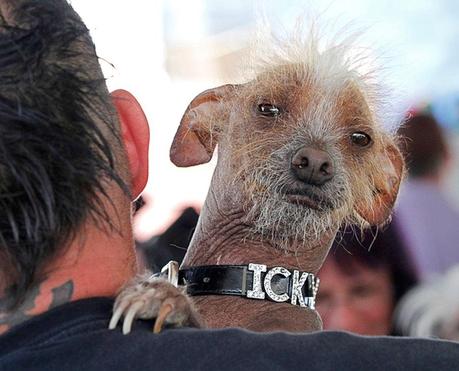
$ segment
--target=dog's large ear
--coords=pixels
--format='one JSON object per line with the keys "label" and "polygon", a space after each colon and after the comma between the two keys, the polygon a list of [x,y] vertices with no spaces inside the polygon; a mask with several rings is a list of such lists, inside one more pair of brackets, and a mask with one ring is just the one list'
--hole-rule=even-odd
{"label": "dog's large ear", "polygon": [[212,89],[206,90],[194,98],[187,108],[184,114],[171,146],[170,153],[171,160],[176,166],[183,167],[187,167],[201,164],[209,162],[211,159],[218,140],[218,130],[214,130],[215,126],[228,119],[228,112],[225,112],[225,108],[229,106],[227,104],[232,98],[236,86],[228,84]]}
{"label": "dog's large ear", "polygon": [[361,217],[371,225],[380,225],[387,221],[390,215],[398,194],[400,184],[404,174],[404,162],[403,157],[395,144],[391,140],[387,139],[381,151],[377,154],[378,158],[375,163],[378,167],[377,172],[372,176],[373,188],[373,198],[371,202],[367,200],[358,201],[356,206],[357,212]]}

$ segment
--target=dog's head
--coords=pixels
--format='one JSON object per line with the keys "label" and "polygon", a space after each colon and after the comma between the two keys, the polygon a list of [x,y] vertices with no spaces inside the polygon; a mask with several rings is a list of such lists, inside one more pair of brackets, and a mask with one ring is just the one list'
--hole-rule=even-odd
{"label": "dog's head", "polygon": [[171,159],[177,166],[190,166],[209,162],[218,142],[219,148],[218,180],[228,187],[237,188],[243,204],[256,232],[287,241],[310,241],[331,230],[335,230],[344,222],[377,225],[382,224],[389,218],[404,171],[403,159],[392,136],[381,128],[372,103],[372,97],[365,79],[346,64],[333,59],[334,53],[317,53],[303,62],[282,61],[265,67],[251,82],[239,85],[227,85],[205,91],[196,97],[187,108],[171,148]]}

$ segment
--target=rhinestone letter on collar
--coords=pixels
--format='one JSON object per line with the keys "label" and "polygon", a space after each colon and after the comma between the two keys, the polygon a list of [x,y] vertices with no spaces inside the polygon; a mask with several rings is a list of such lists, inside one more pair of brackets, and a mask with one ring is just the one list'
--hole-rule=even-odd
{"label": "rhinestone letter on collar", "polygon": [[[265,293],[272,300],[276,302],[285,302],[289,300],[291,304],[315,309],[315,300],[320,280],[310,273],[294,270],[293,273],[282,267],[275,267],[268,270],[267,265],[254,264],[252,263],[248,265],[248,270],[253,272],[253,279],[252,290],[247,291],[247,298],[265,300]],[[277,275],[281,275],[287,278],[291,276],[291,298],[287,292],[281,294],[273,292],[272,285],[272,278]],[[313,296],[311,297],[303,297],[303,288],[306,282],[311,283]],[[266,272],[263,282],[262,281],[262,273]],[[309,276],[311,276],[311,280],[307,280]]]}

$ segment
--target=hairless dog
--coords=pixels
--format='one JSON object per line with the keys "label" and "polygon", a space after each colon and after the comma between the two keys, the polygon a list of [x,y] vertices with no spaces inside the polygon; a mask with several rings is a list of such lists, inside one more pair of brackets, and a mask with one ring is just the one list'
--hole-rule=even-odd
{"label": "hairless dog", "polygon": [[184,274],[179,283],[186,284],[189,296],[183,287],[177,287],[162,278],[139,276],[122,291],[117,299],[110,327],[114,329],[121,316],[125,315],[123,329],[125,333],[130,331],[133,318],[156,318],[155,332],[164,324],[204,326],[212,328],[227,327],[241,327],[257,331],[311,331],[321,329],[321,319],[313,307],[318,281],[315,277],[340,226],[346,224],[364,226],[384,224],[389,218],[404,171],[404,163],[394,137],[382,127],[380,95],[371,75],[360,73],[358,64],[365,64],[365,59],[351,58],[352,43],[344,42],[319,50],[317,39],[313,36],[288,42],[271,41],[263,44],[263,57],[253,77],[247,83],[222,86],[202,92],[190,104],[186,110],[171,147],[171,159],[178,166],[187,167],[209,162],[218,143],[218,161],[196,230],[182,265]]}

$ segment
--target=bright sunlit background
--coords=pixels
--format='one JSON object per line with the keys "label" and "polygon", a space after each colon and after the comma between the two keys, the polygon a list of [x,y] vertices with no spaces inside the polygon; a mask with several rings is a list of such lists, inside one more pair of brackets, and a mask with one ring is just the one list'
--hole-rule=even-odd
{"label": "bright sunlit background", "polygon": [[359,29],[365,28],[365,39],[377,52],[388,69],[385,73],[388,84],[398,95],[396,110],[401,113],[411,106],[421,107],[429,104],[440,121],[452,133],[449,137],[454,146],[456,161],[454,172],[446,186],[453,200],[459,205],[459,173],[457,169],[459,154],[459,53],[459,2],[455,0],[389,0],[379,1],[357,0],[316,1],[298,0],[133,0],[129,2],[117,0],[72,0],[72,4],[90,29],[98,51],[110,89],[126,88],[136,95],[149,119],[151,132],[150,167],[150,181],[144,194],[147,204],[135,222],[139,238],[144,239],[164,229],[184,205],[192,204],[198,206],[204,201],[215,160],[210,164],[188,169],[176,169],[169,161],[169,147],[182,114],[190,100],[203,90],[226,82],[238,82],[237,67],[246,54],[261,8],[274,26],[289,28],[300,15],[312,12],[327,20],[338,20],[343,24],[350,22]]}

